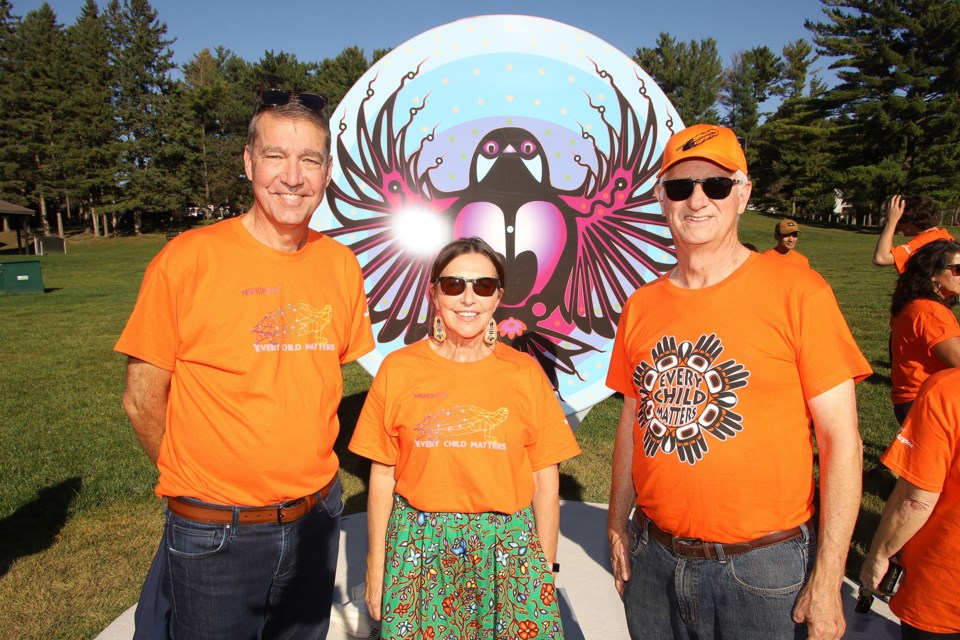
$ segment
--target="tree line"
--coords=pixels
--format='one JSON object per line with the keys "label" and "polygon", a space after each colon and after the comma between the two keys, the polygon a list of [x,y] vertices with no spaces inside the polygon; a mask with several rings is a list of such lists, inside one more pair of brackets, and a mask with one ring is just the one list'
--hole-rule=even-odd
{"label": "tree line", "polygon": [[[387,50],[375,50],[370,59],[356,46],[321,62],[303,62],[291,53],[266,51],[258,62],[247,62],[223,47],[201,50],[177,70],[166,27],[148,0],[110,0],[102,11],[94,0],[88,0],[73,25],[63,26],[47,3],[19,18],[10,0],[0,0],[0,123],[0,198],[40,210],[43,233],[50,233],[50,218],[90,224],[96,233],[115,232],[122,220],[138,233],[144,218],[163,220],[194,204],[243,211],[252,199],[239,163],[258,88],[274,86],[327,95],[331,111],[355,82]],[[897,192],[930,195],[952,219],[960,207],[960,0],[822,0],[823,18],[805,22],[812,40],[797,39],[777,53],[765,45],[736,52],[724,65],[714,38],[684,42],[662,32],[654,46],[637,48],[634,58],[661,86],[685,123],[720,122],[736,131],[744,146],[755,185],[753,203],[764,210],[801,217],[832,215],[840,195],[852,222],[876,224],[885,199]],[[837,82],[829,87],[821,77],[823,63],[836,73]]]}

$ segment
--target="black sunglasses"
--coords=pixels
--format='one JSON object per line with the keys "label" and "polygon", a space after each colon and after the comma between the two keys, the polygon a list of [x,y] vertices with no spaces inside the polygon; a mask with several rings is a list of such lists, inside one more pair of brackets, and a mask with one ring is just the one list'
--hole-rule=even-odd
{"label": "black sunglasses", "polygon": [[703,179],[676,179],[666,180],[662,182],[667,198],[672,201],[684,201],[691,197],[696,184],[700,184],[705,195],[711,199],[721,200],[726,198],[730,195],[733,185],[742,183],[742,180],[725,177],[710,177]]}
{"label": "black sunglasses", "polygon": [[948,270],[956,277],[960,277],[960,264],[951,264],[944,267]]}
{"label": "black sunglasses", "polygon": [[308,93],[271,88],[258,90],[258,97],[261,102],[260,108],[286,105],[294,98],[305,107],[318,113],[322,112],[327,103],[326,98],[318,94]]}
{"label": "black sunglasses", "polygon": [[465,291],[467,283],[471,284],[475,294],[482,297],[488,297],[494,295],[500,288],[500,279],[491,277],[485,277],[470,279],[454,276],[439,276],[433,283],[439,285],[441,293],[448,296],[456,296],[461,294]]}

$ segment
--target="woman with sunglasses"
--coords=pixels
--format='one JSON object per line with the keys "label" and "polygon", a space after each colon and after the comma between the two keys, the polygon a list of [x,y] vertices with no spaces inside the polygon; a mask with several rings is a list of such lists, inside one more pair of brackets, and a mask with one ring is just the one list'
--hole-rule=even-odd
{"label": "woman with sunglasses", "polygon": [[431,337],[390,354],[382,363],[370,389],[349,449],[372,460],[368,502],[368,543],[366,599],[371,615],[381,621],[383,638],[563,637],[553,575],[559,528],[559,463],[578,454],[580,450],[547,378],[534,359],[497,341],[497,324],[493,316],[502,297],[506,276],[501,258],[480,238],[465,238],[446,245],[432,262],[428,295],[432,312]]}
{"label": "woman with sunglasses", "polygon": [[946,368],[960,366],[960,325],[950,308],[955,305],[960,294],[960,243],[944,240],[937,240],[920,248],[906,264],[906,269],[898,278],[891,305],[891,372],[892,384],[891,395],[897,420],[902,424],[916,396],[922,382],[932,374]]}

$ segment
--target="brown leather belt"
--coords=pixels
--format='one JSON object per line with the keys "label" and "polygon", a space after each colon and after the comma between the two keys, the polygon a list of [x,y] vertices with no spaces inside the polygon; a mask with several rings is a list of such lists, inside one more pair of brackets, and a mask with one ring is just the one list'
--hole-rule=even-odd
{"label": "brown leather belt", "polygon": [[[298,499],[263,507],[238,507],[238,520],[239,524],[288,523],[293,522],[308,514],[316,507],[318,499],[322,500],[326,498],[337,479],[336,474],[329,483],[317,492]],[[233,512],[235,507],[202,505],[176,497],[167,497],[167,506],[170,511],[183,518],[196,522],[215,524],[231,524],[233,520]]]}
{"label": "brown leather belt", "polygon": [[[719,560],[718,547],[722,550],[724,556],[734,556],[758,549],[801,537],[803,533],[800,525],[789,530],[775,531],[756,539],[738,543],[718,543],[708,542],[693,538],[682,538],[674,536],[662,530],[638,508],[634,512],[633,519],[642,532],[645,524],[650,536],[667,549],[672,551],[674,555],[685,558]],[[812,520],[802,525],[810,528]]]}

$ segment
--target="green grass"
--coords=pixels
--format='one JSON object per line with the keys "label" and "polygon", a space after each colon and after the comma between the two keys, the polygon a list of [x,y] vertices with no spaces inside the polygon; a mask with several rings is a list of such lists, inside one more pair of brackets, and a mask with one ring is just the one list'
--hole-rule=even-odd
{"label": "green grass", "polygon": [[[98,239],[83,235],[68,241],[68,254],[41,257],[45,295],[0,296],[4,333],[0,343],[0,576],[0,638],[91,638],[134,601],[160,535],[160,504],[152,492],[157,472],[142,453],[120,405],[125,359],[111,351],[133,305],[146,264],[165,243],[163,234],[131,238]],[[889,367],[886,344],[889,295],[896,277],[893,268],[874,268],[870,262],[877,235],[808,226],[802,222],[799,248],[832,286],[854,334],[876,374],[856,389],[867,468],[872,469],[897,428],[889,403]],[[614,431],[622,404],[613,396],[595,407],[576,432],[584,454],[561,465],[563,498],[599,502],[607,501]],[[344,367],[345,397],[339,414],[344,428],[338,443],[348,512],[364,510],[367,463],[345,449],[371,377],[355,364]],[[849,569],[854,573],[874,529],[889,485],[869,475]],[[741,221],[741,239],[769,249],[776,219],[750,212]],[[0,234],[0,259],[11,259],[14,234]]]}

